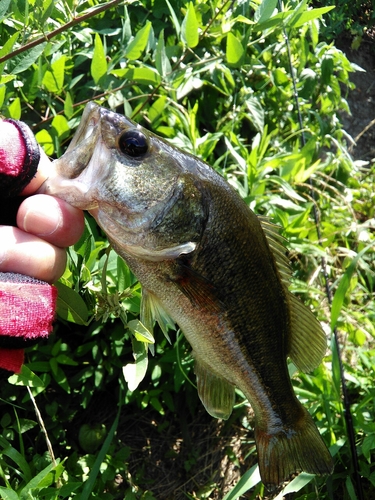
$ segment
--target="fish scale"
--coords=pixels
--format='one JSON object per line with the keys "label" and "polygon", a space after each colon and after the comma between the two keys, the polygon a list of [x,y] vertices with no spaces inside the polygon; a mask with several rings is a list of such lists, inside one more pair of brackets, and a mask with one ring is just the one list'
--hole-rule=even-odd
{"label": "fish scale", "polygon": [[287,359],[288,355],[301,370],[310,371],[320,363],[326,349],[326,339],[320,325],[311,312],[287,289],[290,271],[285,249],[278,229],[265,218],[256,216],[239,196],[219,174],[199,159],[172,146],[167,142],[124,117],[89,103],[86,108],[79,127],[66,153],[54,163],[53,173],[43,186],[43,192],[57,196],[77,207],[89,210],[106,233],[115,251],[122,256],[142,285],[142,321],[151,330],[155,318],[159,320],[164,331],[168,322],[177,322],[192,347],[199,396],[209,413],[216,418],[229,418],[235,399],[235,386],[241,389],[254,409],[255,417],[254,432],[262,482],[272,489],[298,471],[320,474],[332,473],[332,459],[310,415],[295,396],[288,372]]}

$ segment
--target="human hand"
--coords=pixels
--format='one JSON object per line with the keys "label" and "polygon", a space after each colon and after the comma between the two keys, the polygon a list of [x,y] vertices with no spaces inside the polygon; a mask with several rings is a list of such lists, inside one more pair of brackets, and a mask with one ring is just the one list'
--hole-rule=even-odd
{"label": "human hand", "polygon": [[0,225],[0,272],[14,272],[30,276],[51,283],[55,281],[63,274],[66,263],[66,253],[64,247],[74,244],[82,234],[84,227],[83,212],[58,199],[51,196],[40,194],[35,194],[48,175],[51,162],[42,151],[36,175],[26,187],[21,194],[27,197],[19,207],[17,215],[17,227]]}

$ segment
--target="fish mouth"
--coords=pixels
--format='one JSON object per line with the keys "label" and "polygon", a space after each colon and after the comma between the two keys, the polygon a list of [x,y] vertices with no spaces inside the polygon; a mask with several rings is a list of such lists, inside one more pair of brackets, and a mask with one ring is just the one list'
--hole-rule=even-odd
{"label": "fish mouth", "polygon": [[100,124],[101,120],[101,108],[96,104],[91,102],[86,106],[79,125],[75,134],[64,155],[59,159],[54,162],[57,171],[63,171],[65,177],[72,179],[78,177],[87,166],[91,159],[95,148],[101,135],[101,128]]}
{"label": "fish mouth", "polygon": [[74,136],[65,153],[58,159],[52,162],[49,176],[38,190],[38,193],[52,195],[64,200],[74,206],[84,210],[88,210],[97,206],[97,202],[91,191],[92,182],[94,178],[90,164],[98,145],[102,145],[101,109],[96,103],[89,103],[85,108],[81,121]]}

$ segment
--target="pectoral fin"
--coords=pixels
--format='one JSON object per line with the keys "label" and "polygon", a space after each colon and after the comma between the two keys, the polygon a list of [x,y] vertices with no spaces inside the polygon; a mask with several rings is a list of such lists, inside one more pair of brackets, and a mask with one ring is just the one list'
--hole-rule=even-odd
{"label": "pectoral fin", "polygon": [[200,398],[208,413],[215,418],[228,419],[232,412],[232,410],[235,400],[235,387],[231,384],[221,377],[215,374],[202,362],[197,358],[196,353],[193,353],[195,360],[195,371],[197,379],[198,393]]}
{"label": "pectoral fin", "polygon": [[218,296],[218,291],[212,283],[199,273],[187,262],[185,262],[183,258],[178,260],[176,270],[177,268],[176,275],[171,280],[175,283],[180,290],[190,301],[194,306],[211,313],[219,314],[222,310],[222,304]]}
{"label": "pectoral fin", "polygon": [[319,365],[327,349],[327,340],[320,324],[311,311],[295,296],[288,291],[288,296],[290,303],[291,329],[291,336],[289,340],[289,350],[288,354],[297,367],[304,372],[310,372]]}
{"label": "pectoral fin", "polygon": [[155,295],[144,288],[142,289],[141,312],[140,317],[142,322],[151,333],[153,332],[154,321],[157,321],[167,340],[171,343],[168,332],[169,329],[174,329],[175,322],[164,309]]}
{"label": "pectoral fin", "polygon": [[182,255],[188,254],[194,251],[196,247],[196,243],[192,242],[188,242],[183,244],[167,248],[157,250],[135,245],[126,245],[126,250],[133,255],[144,260],[157,262],[167,260],[172,260],[176,259]]}

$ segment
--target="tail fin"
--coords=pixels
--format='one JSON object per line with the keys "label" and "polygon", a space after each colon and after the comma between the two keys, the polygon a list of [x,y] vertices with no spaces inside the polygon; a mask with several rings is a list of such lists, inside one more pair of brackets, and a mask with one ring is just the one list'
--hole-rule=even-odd
{"label": "tail fin", "polygon": [[291,474],[302,471],[309,473],[320,475],[329,474],[333,473],[333,460],[314,423],[309,413],[304,408],[304,413],[303,417],[298,424],[298,429],[287,428],[275,434],[268,434],[261,430],[255,429],[255,435],[257,446],[260,473],[262,481],[267,488],[273,489],[284,481],[288,480]]}

